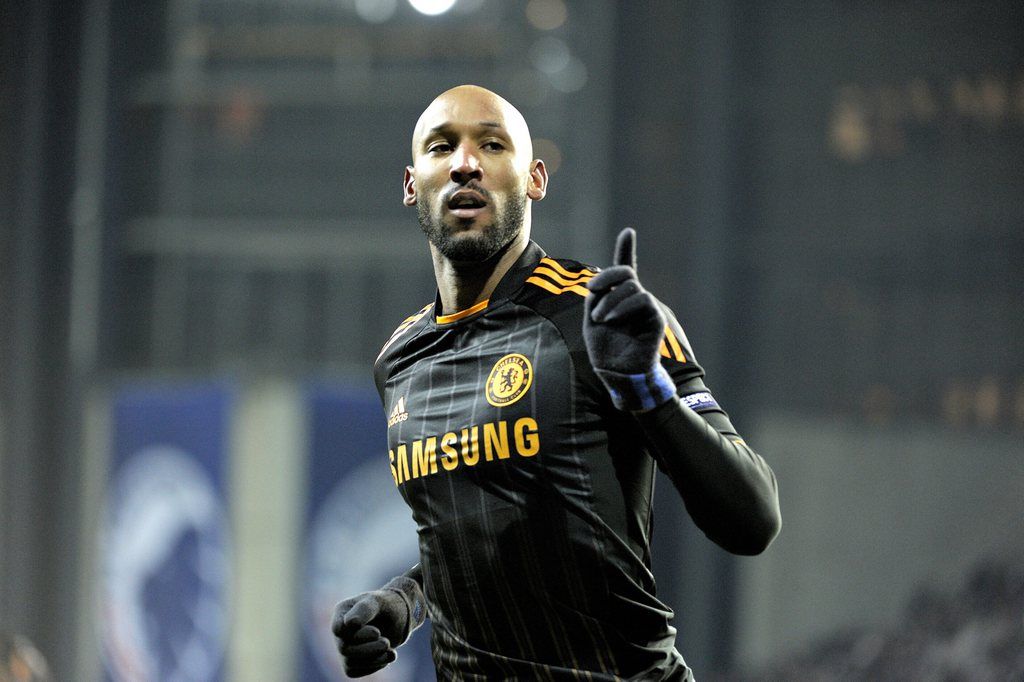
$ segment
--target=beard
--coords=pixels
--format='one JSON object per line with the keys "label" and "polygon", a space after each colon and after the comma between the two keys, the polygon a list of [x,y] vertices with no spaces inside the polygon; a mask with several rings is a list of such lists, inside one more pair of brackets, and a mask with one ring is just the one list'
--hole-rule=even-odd
{"label": "beard", "polygon": [[431,244],[444,256],[449,260],[458,263],[476,263],[485,261],[492,257],[511,242],[521,231],[526,208],[526,196],[520,192],[510,196],[509,201],[500,210],[494,205],[494,220],[479,231],[456,235],[459,231],[445,223],[444,219],[431,211],[428,202],[418,202],[417,209],[420,226]]}

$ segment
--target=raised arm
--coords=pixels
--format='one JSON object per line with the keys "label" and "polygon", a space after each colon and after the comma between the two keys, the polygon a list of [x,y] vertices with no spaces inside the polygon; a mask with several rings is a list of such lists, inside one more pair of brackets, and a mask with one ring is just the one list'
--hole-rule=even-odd
{"label": "raised arm", "polygon": [[738,436],[725,415],[719,412],[697,413],[675,395],[651,410],[636,415],[660,467],[672,480],[696,525],[712,540],[724,549],[735,554],[753,555],[763,552],[779,532],[781,523],[776,479],[769,465]]}
{"label": "raised arm", "polygon": [[[651,446],[655,458],[674,483],[695,523],[718,545],[735,554],[757,554],[764,550],[778,533],[781,525],[776,478],[767,463],[744,443],[697,376],[678,386],[661,363],[659,352],[666,329],[666,318],[655,298],[641,286],[636,273],[635,232],[627,227],[618,237],[612,266],[602,271],[587,284],[591,292],[585,303],[583,334],[591,364],[618,409],[634,413]],[[700,414],[677,396],[700,396],[687,401],[706,413]]]}

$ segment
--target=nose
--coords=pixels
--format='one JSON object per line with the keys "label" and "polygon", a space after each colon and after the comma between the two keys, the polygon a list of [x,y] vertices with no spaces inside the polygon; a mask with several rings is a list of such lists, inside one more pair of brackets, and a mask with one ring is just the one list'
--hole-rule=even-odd
{"label": "nose", "polygon": [[474,149],[466,145],[459,145],[452,156],[450,176],[453,181],[458,184],[465,184],[472,180],[480,180],[482,176],[479,160]]}

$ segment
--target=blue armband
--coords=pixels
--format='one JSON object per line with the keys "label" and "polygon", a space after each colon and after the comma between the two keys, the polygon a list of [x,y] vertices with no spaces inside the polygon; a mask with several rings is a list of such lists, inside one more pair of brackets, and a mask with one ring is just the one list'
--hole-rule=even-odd
{"label": "blue armband", "polygon": [[659,362],[651,371],[641,374],[626,374],[595,368],[595,372],[607,389],[616,408],[623,411],[642,412],[650,410],[664,403],[676,394],[676,387],[671,377]]}

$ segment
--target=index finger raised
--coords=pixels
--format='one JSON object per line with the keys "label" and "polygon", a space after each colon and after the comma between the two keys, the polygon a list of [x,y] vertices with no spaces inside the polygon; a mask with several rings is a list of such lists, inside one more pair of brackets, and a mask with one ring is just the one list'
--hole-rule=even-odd
{"label": "index finger raised", "polygon": [[613,259],[613,265],[626,265],[636,270],[637,265],[636,260],[636,233],[634,229],[630,227],[625,227],[619,234],[616,241],[615,251]]}

